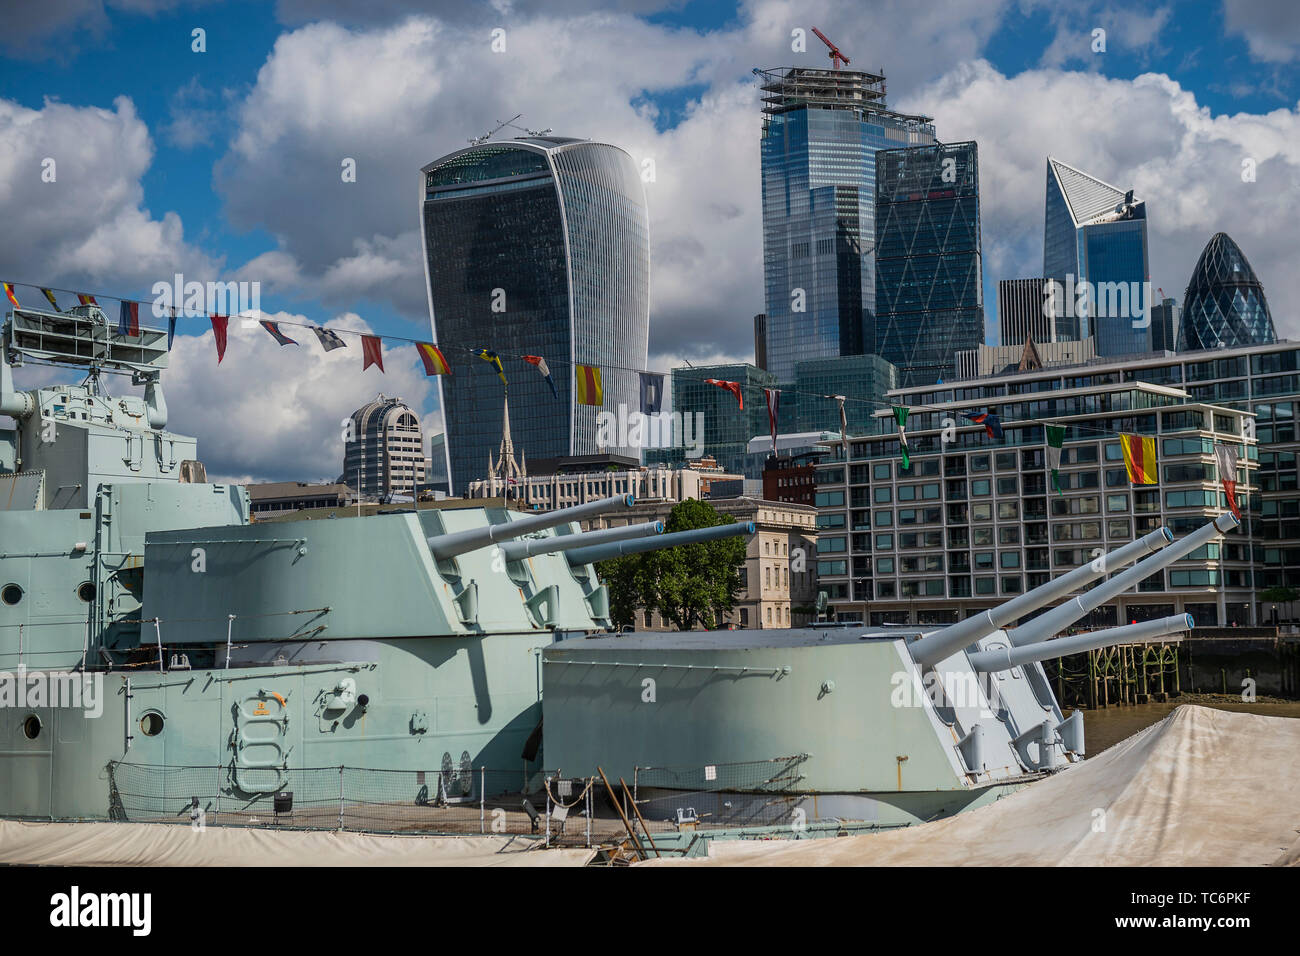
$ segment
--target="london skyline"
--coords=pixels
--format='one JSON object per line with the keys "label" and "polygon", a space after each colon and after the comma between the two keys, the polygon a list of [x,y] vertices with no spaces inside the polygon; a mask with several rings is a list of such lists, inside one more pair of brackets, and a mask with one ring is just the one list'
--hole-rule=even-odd
{"label": "london skyline", "polygon": [[[651,221],[651,368],[751,359],[753,314],[763,311],[759,161],[760,103],[751,67],[826,66],[825,51],[809,31],[819,26],[864,69],[884,71],[892,109],[933,115],[939,140],[980,143],[986,330],[994,324],[995,281],[1041,271],[1043,164],[1048,153],[1109,182],[1133,186],[1149,206],[1152,282],[1178,300],[1209,237],[1225,231],[1241,246],[1269,296],[1280,337],[1296,337],[1299,278],[1286,264],[1300,207],[1300,111],[1296,108],[1300,25],[1282,4],[1145,4],[1119,13],[1101,4],[950,4],[941,17],[883,4],[637,4],[635,12],[595,13],[578,4],[414,15],[418,8],[388,3],[373,11],[345,3],[305,6],[158,2],[139,6],[87,4],[64,19],[41,7],[19,11],[4,41],[9,76],[0,121],[14,152],[0,171],[9,228],[0,251],[7,279],[146,298],[152,283],[176,273],[262,282],[264,309],[274,315],[416,337],[427,327],[416,212],[407,184],[422,164],[522,111],[524,125],[617,144],[654,170],[646,185]],[[433,391],[413,363],[391,365],[386,376],[340,373],[326,358],[241,347],[240,331],[232,330],[232,361],[213,369],[210,343],[182,327],[174,357],[174,422],[202,440],[200,451],[217,476],[270,478],[327,475],[334,471],[336,421],[381,391],[405,395],[432,431],[441,427]],[[245,402],[262,403],[269,389],[276,409],[252,440],[239,422]],[[39,189],[39,163],[47,155],[61,159],[59,183]],[[355,158],[357,182],[340,183],[340,161]],[[193,29],[205,30],[206,52],[193,51]],[[807,31],[804,50],[793,50],[795,30]],[[491,49],[498,28],[506,47]]]}

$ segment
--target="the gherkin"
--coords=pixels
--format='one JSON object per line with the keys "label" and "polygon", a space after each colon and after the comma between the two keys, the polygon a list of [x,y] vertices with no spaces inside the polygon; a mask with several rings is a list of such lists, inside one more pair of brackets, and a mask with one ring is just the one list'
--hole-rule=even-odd
{"label": "the gherkin", "polygon": [[1192,274],[1185,296],[1178,350],[1187,351],[1275,343],[1276,332],[1262,286],[1239,246],[1226,234],[1221,232],[1214,235],[1203,251]]}

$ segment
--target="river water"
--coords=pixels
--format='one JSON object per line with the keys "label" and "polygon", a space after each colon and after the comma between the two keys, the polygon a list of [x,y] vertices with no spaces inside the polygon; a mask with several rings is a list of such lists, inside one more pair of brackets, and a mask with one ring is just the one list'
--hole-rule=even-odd
{"label": "river water", "polygon": [[1151,703],[1129,706],[1113,706],[1109,708],[1084,711],[1085,740],[1089,756],[1095,756],[1114,744],[1163,719],[1182,703],[1211,707],[1234,712],[1300,719],[1300,701],[1280,701],[1274,700],[1245,703],[1236,698],[1217,695],[1184,694],[1175,701],[1164,703]]}

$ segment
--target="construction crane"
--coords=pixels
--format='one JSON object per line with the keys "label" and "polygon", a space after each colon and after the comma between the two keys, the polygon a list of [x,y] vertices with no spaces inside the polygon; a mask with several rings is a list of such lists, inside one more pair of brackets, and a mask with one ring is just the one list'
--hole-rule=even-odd
{"label": "construction crane", "polygon": [[829,56],[833,63],[833,68],[836,70],[840,69],[841,65],[849,65],[850,59],[842,53],[836,45],[831,41],[817,28],[813,26],[812,31],[829,49]]}

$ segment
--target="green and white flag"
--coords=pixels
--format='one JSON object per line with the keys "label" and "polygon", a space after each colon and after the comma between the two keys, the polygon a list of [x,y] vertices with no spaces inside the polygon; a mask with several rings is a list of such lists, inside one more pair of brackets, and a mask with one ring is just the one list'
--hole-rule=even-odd
{"label": "green and white flag", "polygon": [[901,450],[902,466],[904,470],[910,469],[910,457],[907,439],[905,432],[905,424],[910,410],[905,406],[892,406],[897,423]]}
{"label": "green and white flag", "polygon": [[1059,471],[1063,442],[1065,434],[1065,426],[1045,424],[1047,442],[1046,457],[1048,468],[1050,469],[1053,486],[1059,494],[1063,494],[1059,478]]}

